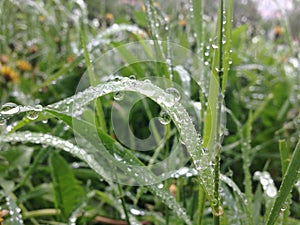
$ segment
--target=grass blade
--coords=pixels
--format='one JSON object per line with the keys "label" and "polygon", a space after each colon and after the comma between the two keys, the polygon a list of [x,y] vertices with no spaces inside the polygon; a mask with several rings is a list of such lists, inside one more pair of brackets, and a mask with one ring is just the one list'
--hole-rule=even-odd
{"label": "grass blade", "polygon": [[274,225],[281,211],[281,210],[285,203],[294,185],[297,180],[300,168],[300,162],[299,164],[300,154],[300,141],[298,141],[286,172],[285,174],[277,196],[272,208],[268,216],[266,223],[266,225]]}

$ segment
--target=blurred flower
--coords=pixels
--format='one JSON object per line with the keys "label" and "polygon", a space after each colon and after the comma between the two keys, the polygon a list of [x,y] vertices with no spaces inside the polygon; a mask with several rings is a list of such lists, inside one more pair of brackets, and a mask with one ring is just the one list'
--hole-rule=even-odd
{"label": "blurred flower", "polygon": [[24,72],[32,70],[32,65],[28,62],[24,60],[18,60],[16,63],[17,68]]}
{"label": "blurred flower", "polygon": [[114,15],[111,13],[106,13],[105,16],[105,21],[108,26],[112,25],[114,19]]}
{"label": "blurred flower", "polygon": [[7,66],[2,66],[1,69],[1,73],[2,75],[5,79],[14,83],[18,83],[19,81],[19,74],[14,71],[13,69]]}
{"label": "blurred flower", "polygon": [[1,63],[3,64],[7,64],[8,62],[8,56],[3,54],[2,56],[1,54]]}
{"label": "blurred flower", "polygon": [[37,45],[33,44],[29,47],[29,53],[33,54],[37,52],[38,50],[38,49]]}
{"label": "blurred flower", "polygon": [[185,19],[181,19],[179,22],[179,24],[183,29],[184,31],[186,28],[187,23]]}
{"label": "blurred flower", "polygon": [[47,18],[43,15],[42,15],[38,17],[39,22],[44,23],[46,19]]}
{"label": "blurred flower", "polygon": [[274,34],[275,40],[279,39],[282,35],[283,33],[283,29],[280,25],[276,25],[278,26],[275,26],[274,30]]}
{"label": "blurred flower", "polygon": [[73,62],[74,58],[72,55],[71,55],[67,57],[67,62],[69,63]]}
{"label": "blurred flower", "polygon": [[172,196],[176,197],[177,187],[174,181],[172,181],[174,182],[170,185],[169,190]]}
{"label": "blurred flower", "polygon": [[114,18],[113,14],[111,13],[106,13],[105,15],[105,19],[108,20],[113,20]]}
{"label": "blurred flower", "polygon": [[141,6],[141,8],[142,12],[146,12],[146,8],[144,4]]}

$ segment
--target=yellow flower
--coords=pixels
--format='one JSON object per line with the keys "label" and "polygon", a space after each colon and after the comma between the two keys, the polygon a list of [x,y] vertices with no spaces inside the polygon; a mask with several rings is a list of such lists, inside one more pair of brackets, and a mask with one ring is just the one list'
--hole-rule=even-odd
{"label": "yellow flower", "polygon": [[114,19],[114,15],[111,13],[106,13],[105,16],[106,21],[110,21]]}
{"label": "yellow flower", "polygon": [[14,71],[13,69],[7,66],[2,66],[1,69],[1,73],[2,75],[5,79],[14,83],[18,83],[19,81],[19,74]]}
{"label": "yellow flower", "polygon": [[24,60],[18,60],[16,63],[18,69],[21,69],[19,70],[26,72],[24,71],[28,71],[32,70],[32,67],[30,63]]}
{"label": "yellow flower", "polygon": [[186,27],[187,23],[185,19],[183,19],[179,21],[180,26],[185,27]]}

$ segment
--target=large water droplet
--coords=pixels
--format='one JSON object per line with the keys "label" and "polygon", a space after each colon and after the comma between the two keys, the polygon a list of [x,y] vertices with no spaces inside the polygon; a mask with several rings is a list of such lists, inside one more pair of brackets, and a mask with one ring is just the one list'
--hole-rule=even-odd
{"label": "large water droplet", "polygon": [[116,101],[120,101],[124,99],[125,93],[121,91],[116,91],[114,94],[114,98]]}
{"label": "large water droplet", "polygon": [[34,110],[30,110],[32,111],[28,111],[26,116],[27,116],[28,119],[32,120],[36,120],[39,116],[39,112]]}
{"label": "large water droplet", "polygon": [[169,114],[167,112],[163,111],[161,111],[159,116],[159,120],[161,124],[166,125],[170,123],[171,122],[171,118]]}
{"label": "large water droplet", "polygon": [[167,88],[166,91],[167,93],[172,95],[173,97],[174,95],[174,100],[179,101],[180,101],[181,97],[181,95],[179,91],[177,89],[173,88]]}
{"label": "large water droplet", "polygon": [[9,103],[4,103],[6,104],[2,105],[0,113],[3,115],[12,115],[18,113],[20,110],[19,106],[14,103],[8,102]]}

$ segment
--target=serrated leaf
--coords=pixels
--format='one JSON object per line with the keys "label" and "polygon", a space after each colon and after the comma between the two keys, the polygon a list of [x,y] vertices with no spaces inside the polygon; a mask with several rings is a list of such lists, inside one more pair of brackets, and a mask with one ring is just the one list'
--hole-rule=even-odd
{"label": "serrated leaf", "polygon": [[49,165],[51,170],[51,174],[53,183],[53,187],[55,199],[56,207],[61,210],[63,219],[66,220],[72,213],[82,202],[85,197],[85,193],[83,189],[79,184],[79,182],[75,177],[71,169],[65,159],[56,152],[52,152],[51,156],[50,154]]}

